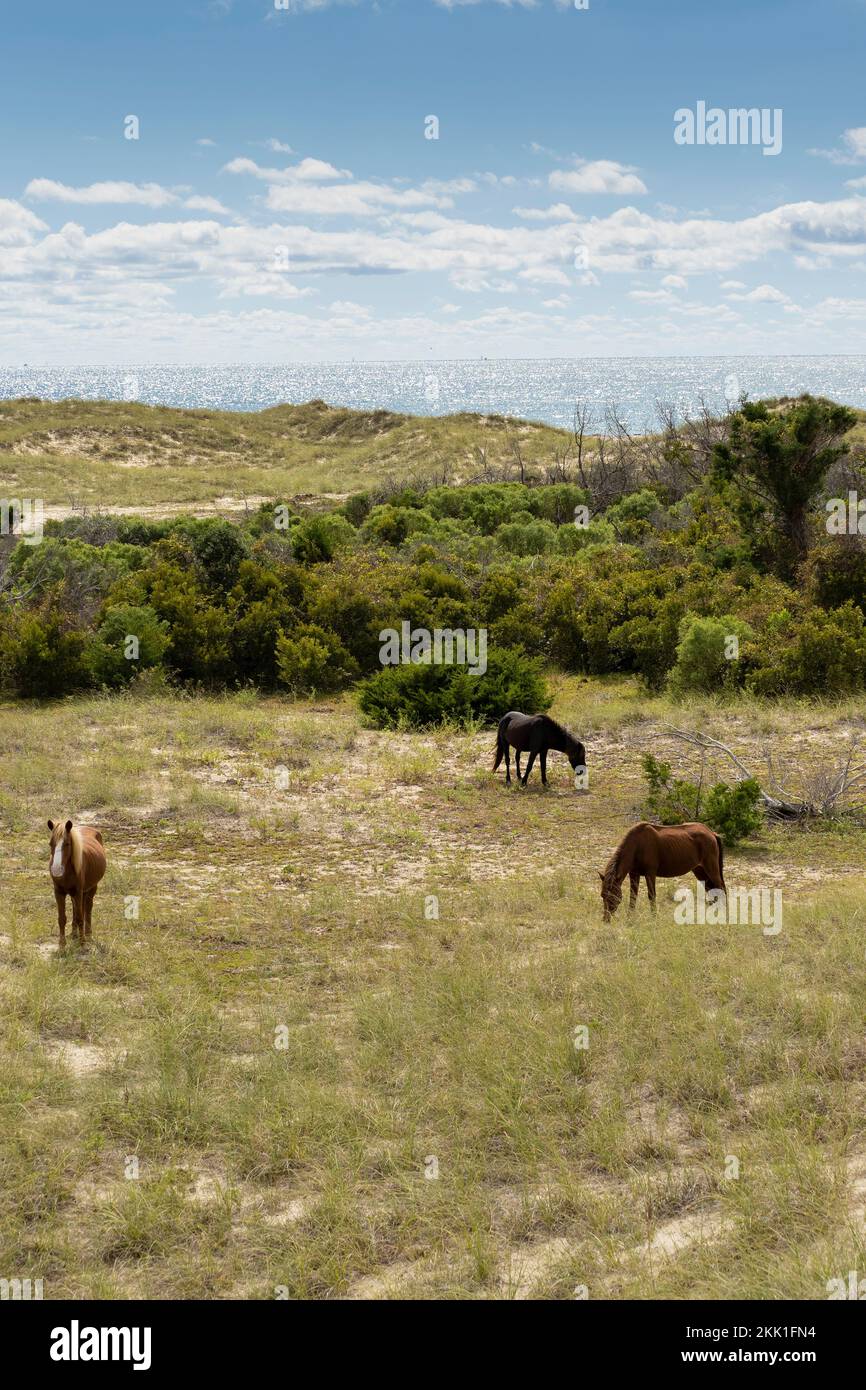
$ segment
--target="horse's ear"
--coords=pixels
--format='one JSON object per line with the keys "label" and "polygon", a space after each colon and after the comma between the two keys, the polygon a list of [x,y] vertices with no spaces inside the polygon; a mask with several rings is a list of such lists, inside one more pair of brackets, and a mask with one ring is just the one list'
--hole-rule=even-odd
{"label": "horse's ear", "polygon": [[600,879],[604,882],[604,875],[600,870],[598,875]]}
{"label": "horse's ear", "polygon": [[53,831],[54,827],[54,823],[50,818],[47,822],[48,828]]}
{"label": "horse's ear", "polygon": [[72,819],[67,820],[65,828],[67,833],[71,831],[73,824]]}

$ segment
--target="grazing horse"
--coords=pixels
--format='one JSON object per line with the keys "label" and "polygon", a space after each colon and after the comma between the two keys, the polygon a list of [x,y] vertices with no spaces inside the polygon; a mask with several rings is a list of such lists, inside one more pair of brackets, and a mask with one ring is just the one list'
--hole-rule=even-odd
{"label": "grazing horse", "polygon": [[65,825],[48,820],[48,827],[51,832],[50,847],[50,873],[57,907],[60,947],[65,947],[66,908],[65,898],[71,896],[73,911],[73,938],[77,932],[80,945],[91,936],[91,921],[93,901],[98,885],[106,871],[106,857],[100,832],[89,826],[73,826],[72,820],[67,820]]}
{"label": "grazing horse", "polygon": [[656,877],[670,878],[691,872],[711,889],[727,893],[723,875],[723,851],[721,837],[701,823],[688,823],[670,826],[656,826],[644,821],[631,827],[601,874],[602,886],[601,893],[604,910],[603,921],[608,922],[622,900],[621,884],[627,876],[630,880],[630,908],[634,909],[641,876],[645,876],[649,903],[655,909]]}
{"label": "grazing horse", "polygon": [[[576,775],[576,786],[579,774],[585,774],[586,758],[584,745],[546,714],[531,716],[512,710],[501,718],[498,728],[493,771],[497,770],[504,755],[506,766],[506,785],[511,783],[510,762],[510,746],[515,749],[515,761],[518,780],[525,787],[537,755],[540,760],[542,785],[547,786],[546,765],[547,755],[550,750],[565,752]],[[520,756],[523,751],[530,753],[525,775],[521,777]]]}

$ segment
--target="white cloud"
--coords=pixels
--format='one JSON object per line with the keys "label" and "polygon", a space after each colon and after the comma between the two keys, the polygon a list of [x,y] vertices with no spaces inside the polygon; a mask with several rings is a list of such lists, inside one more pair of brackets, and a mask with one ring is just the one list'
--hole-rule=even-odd
{"label": "white cloud", "polygon": [[389,209],[408,209],[428,207],[447,208],[452,206],[452,198],[416,189],[395,189],[382,185],[361,181],[349,184],[326,185],[314,184],[275,185],[269,188],[265,200],[269,209],[280,213],[368,217]]}
{"label": "white cloud", "polygon": [[512,210],[515,215],[525,220],[536,221],[563,221],[567,220],[576,221],[582,220],[567,204],[558,203],[543,209],[535,209],[515,206]]}
{"label": "white cloud", "polygon": [[551,188],[560,191],[583,194],[645,195],[648,190],[633,168],[610,160],[580,161],[574,170],[553,170],[547,179]]}
{"label": "white cloud", "polygon": [[32,212],[13,200],[0,199],[0,245],[9,247],[27,245],[32,242],[36,234],[48,230],[47,225]]}
{"label": "white cloud", "polygon": [[232,215],[231,210],[227,208],[215,197],[198,195],[192,195],[184,200],[184,206],[188,209],[209,212],[219,215]]}
{"label": "white cloud", "polygon": [[162,207],[179,201],[177,195],[155,183],[139,184],[122,181],[104,181],[77,188],[50,179],[38,178],[30,181],[25,190],[25,196],[42,201],[48,200],[84,204],[134,204],[151,207]]}
{"label": "white cloud", "polygon": [[352,178],[351,171],[338,169],[330,163],[313,158],[304,158],[299,164],[281,169],[262,167],[253,160],[246,157],[237,157],[226,164],[222,171],[234,174],[248,174],[272,184],[304,182],[318,182]]}
{"label": "white cloud", "polygon": [[[113,197],[166,199],[169,217],[140,225],[124,221],[91,232],[72,220],[53,230],[21,203],[0,202],[5,285],[0,285],[0,343],[22,334],[31,358],[42,341],[52,353],[77,340],[110,351],[109,343],[156,344],[155,357],[183,355],[187,343],[201,360],[213,352],[250,350],[252,360],[263,360],[285,341],[311,343],[310,352],[362,340],[370,354],[388,355],[392,344],[416,351],[420,340],[458,356],[462,337],[486,351],[520,349],[591,352],[666,351],[795,350],[779,346],[780,321],[802,351],[834,350],[832,335],[843,318],[850,351],[866,347],[866,322],[858,328],[859,300],[827,299],[819,309],[802,310],[771,283],[748,291],[742,279],[726,278],[767,261],[774,280],[783,264],[836,267],[862,266],[866,249],[866,197],[785,204],[737,221],[694,213],[679,221],[626,205],[607,215],[578,217],[565,201],[540,209],[517,208],[511,226],[458,217],[451,210],[455,196],[477,192],[480,177],[407,183],[356,179],[323,160],[303,159],[283,170],[267,171],[251,160],[233,160],[226,170],[258,180],[257,215],[251,222],[217,220],[233,214],[212,196],[147,184],[91,184],[81,190],[39,179],[27,186],[31,197],[48,187],[55,201],[94,203]],[[501,307],[473,314],[450,302],[433,313],[377,317],[332,278],[351,274],[354,287],[371,284],[365,276],[406,275],[401,301],[416,292],[428,306],[451,285],[470,296],[495,296]],[[623,298],[605,313],[568,318],[569,290],[600,283]],[[680,300],[690,277],[710,273],[728,298],[722,305]],[[336,307],[304,314],[295,309],[322,286]],[[440,276],[431,300],[428,280],[413,288],[411,275]],[[587,270],[575,270],[577,242],[587,247]],[[324,227],[313,219],[335,214],[355,220]],[[614,278],[629,275],[650,288],[630,290]],[[276,249],[284,247],[290,273],[275,268]],[[564,290],[542,300],[547,285]]]}
{"label": "white cloud", "polygon": [[677,298],[668,290],[661,289],[657,290],[643,290],[639,289],[629,291],[629,298],[642,302],[653,303],[675,303]]}
{"label": "white cloud", "polygon": [[756,303],[768,303],[791,304],[790,297],[769,284],[763,284],[750,291],[745,293],[736,292],[729,294],[729,298],[736,301]]}
{"label": "white cloud", "polygon": [[831,150],[813,149],[808,150],[808,154],[828,159],[836,165],[852,165],[866,160],[866,127],[848,128],[842,134],[842,149]]}

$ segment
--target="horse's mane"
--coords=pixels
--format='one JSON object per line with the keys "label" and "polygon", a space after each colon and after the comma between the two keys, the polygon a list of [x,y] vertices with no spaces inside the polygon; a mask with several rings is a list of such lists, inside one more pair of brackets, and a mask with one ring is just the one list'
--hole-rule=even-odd
{"label": "horse's mane", "polygon": [[603,872],[603,878],[606,882],[619,868],[621,853],[621,846],[619,846],[609,860]]}
{"label": "horse's mane", "polygon": [[70,835],[72,850],[72,859],[73,867],[76,877],[80,879],[82,870],[83,858],[83,845],[81,835],[78,827],[73,826]]}
{"label": "horse's mane", "polygon": [[561,734],[565,739],[577,744],[580,740],[566,728],[560,724],[550,716],[545,714],[544,718],[551,727]]}

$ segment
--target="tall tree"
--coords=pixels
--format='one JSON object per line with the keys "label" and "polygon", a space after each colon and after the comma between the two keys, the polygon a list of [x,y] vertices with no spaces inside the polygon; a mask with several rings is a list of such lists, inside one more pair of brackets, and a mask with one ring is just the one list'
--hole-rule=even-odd
{"label": "tall tree", "polygon": [[830,401],[805,395],[791,405],[773,407],[764,402],[746,402],[731,416],[728,438],[714,446],[712,457],[712,475],[717,482],[733,483],[742,522],[754,540],[760,531],[772,530],[777,567],[785,575],[790,577],[807,554],[809,540],[809,512],[820,492],[830,467],[848,451],[843,439],[858,419],[854,411]]}

